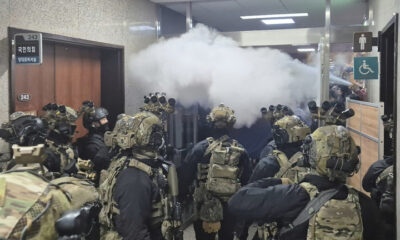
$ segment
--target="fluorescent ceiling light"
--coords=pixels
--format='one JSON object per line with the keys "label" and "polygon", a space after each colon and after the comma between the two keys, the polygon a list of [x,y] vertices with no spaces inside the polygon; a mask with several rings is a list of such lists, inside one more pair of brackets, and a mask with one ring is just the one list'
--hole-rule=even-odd
{"label": "fluorescent ceiling light", "polygon": [[313,48],[298,48],[297,51],[300,52],[315,52],[315,49]]}
{"label": "fluorescent ceiling light", "polygon": [[131,26],[130,25],[129,30],[134,32],[141,31],[151,31],[155,30],[155,27],[151,26],[147,26],[143,25],[144,26]]}
{"label": "fluorescent ceiling light", "polygon": [[307,17],[308,15],[308,13],[290,13],[288,14],[280,14],[262,15],[254,15],[244,16],[240,16],[240,18],[244,20],[253,19],[260,19],[273,18],[298,17]]}
{"label": "fluorescent ceiling light", "polygon": [[264,24],[268,25],[285,24],[293,24],[295,23],[293,19],[291,18],[284,18],[280,19],[267,19],[261,20]]}

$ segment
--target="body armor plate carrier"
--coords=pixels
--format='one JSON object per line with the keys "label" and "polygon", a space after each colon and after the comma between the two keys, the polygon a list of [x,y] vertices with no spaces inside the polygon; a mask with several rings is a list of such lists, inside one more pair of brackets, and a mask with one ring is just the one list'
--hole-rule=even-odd
{"label": "body armor plate carrier", "polygon": [[237,141],[233,139],[232,143],[228,142],[229,137],[225,135],[215,141],[213,138],[207,138],[209,145],[204,154],[205,157],[211,154],[209,164],[198,164],[197,175],[198,186],[195,191],[194,195],[195,207],[195,213],[199,208],[200,212],[196,214],[203,222],[203,227],[206,232],[210,233],[217,232],[220,228],[220,222],[223,218],[223,208],[222,204],[227,202],[232,195],[237,192],[241,186],[240,181],[241,171],[239,167],[240,158],[245,149],[239,146]]}
{"label": "body armor plate carrier", "polygon": [[[101,239],[108,240],[118,240],[123,238],[116,232],[114,224],[115,216],[120,214],[117,204],[113,198],[113,193],[117,178],[120,172],[129,167],[136,168],[146,173],[158,187],[158,183],[155,175],[159,174],[163,174],[161,169],[155,169],[146,164],[135,159],[129,159],[125,156],[113,162],[112,162],[110,167],[106,172],[103,169],[101,178],[104,179],[99,188],[101,202],[103,206],[99,215],[99,220],[102,226],[101,229]],[[151,225],[154,226],[160,224],[163,220],[164,214],[163,210],[164,196],[161,196],[161,200],[152,202],[152,208]]]}
{"label": "body armor plate carrier", "polygon": [[[316,240],[320,239],[329,240],[363,240],[363,226],[358,192],[354,189],[346,185],[348,189],[348,194],[346,199],[342,200],[331,199],[322,206],[318,212],[309,221],[309,226],[307,236],[307,240]],[[308,193],[311,200],[318,195],[319,192],[316,186],[306,182],[300,184]]]}

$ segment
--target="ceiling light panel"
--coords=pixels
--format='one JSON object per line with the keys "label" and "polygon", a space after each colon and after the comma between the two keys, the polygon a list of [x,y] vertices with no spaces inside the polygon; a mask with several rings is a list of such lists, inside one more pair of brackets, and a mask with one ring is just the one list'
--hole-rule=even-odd
{"label": "ceiling light panel", "polygon": [[307,17],[308,15],[308,13],[291,13],[287,14],[279,14],[261,15],[254,15],[244,16],[240,16],[240,18],[244,20],[255,19],[259,19],[276,18],[280,18],[297,17]]}
{"label": "ceiling light panel", "polygon": [[261,20],[264,24],[268,25],[272,25],[287,24],[293,24],[296,22],[291,18],[283,18],[279,19],[267,19]]}

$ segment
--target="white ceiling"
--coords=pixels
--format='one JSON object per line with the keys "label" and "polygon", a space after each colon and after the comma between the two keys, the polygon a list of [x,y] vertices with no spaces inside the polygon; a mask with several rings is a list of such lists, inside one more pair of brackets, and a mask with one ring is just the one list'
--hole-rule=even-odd
{"label": "white ceiling", "polygon": [[[233,31],[260,30],[291,28],[299,28],[320,27],[324,26],[325,18],[325,0],[192,0],[192,14],[195,21],[200,22],[224,32]],[[331,21],[332,25],[360,25],[368,10],[368,0],[332,0],[331,13]],[[268,26],[260,22],[260,19],[246,20],[242,20],[239,16],[248,15],[283,14],[284,13],[301,13],[303,12],[309,13],[309,17],[300,17],[294,18],[296,24]],[[152,0],[184,15],[186,10],[186,3],[182,2],[184,0]]]}

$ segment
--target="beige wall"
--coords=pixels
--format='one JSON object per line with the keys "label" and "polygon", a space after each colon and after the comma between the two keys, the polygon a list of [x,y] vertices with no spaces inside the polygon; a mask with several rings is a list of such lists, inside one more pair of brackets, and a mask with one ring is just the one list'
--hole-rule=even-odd
{"label": "beige wall", "polygon": [[[398,7],[398,0],[370,0],[370,16],[371,20],[370,23],[371,25],[369,30],[373,32],[374,36],[377,36],[379,31],[383,29],[393,16],[393,13],[397,11]],[[368,88],[369,102],[379,102],[379,81],[372,80],[367,82]],[[372,55],[374,56],[378,56],[377,49],[378,48],[374,48]]]}
{"label": "beige wall", "polygon": [[[0,0],[0,122],[5,122],[8,118],[9,103],[8,90],[8,83],[9,79],[8,68],[8,56],[9,52],[7,34],[7,26],[38,31],[107,43],[121,45],[125,46],[125,70],[126,112],[130,113],[135,112],[142,99],[144,93],[139,90],[135,85],[135,81],[130,77],[129,64],[129,60],[133,54],[149,45],[156,40],[156,30],[137,32],[129,31],[129,26],[136,25],[146,25],[155,26],[156,16],[156,8],[154,4],[147,0]],[[0,143],[0,153],[3,149],[5,145]]]}

